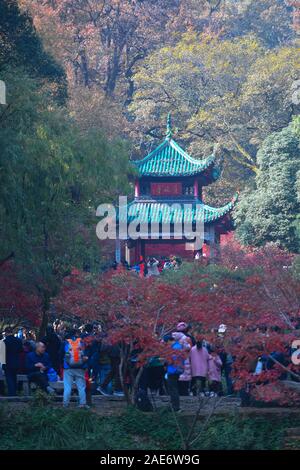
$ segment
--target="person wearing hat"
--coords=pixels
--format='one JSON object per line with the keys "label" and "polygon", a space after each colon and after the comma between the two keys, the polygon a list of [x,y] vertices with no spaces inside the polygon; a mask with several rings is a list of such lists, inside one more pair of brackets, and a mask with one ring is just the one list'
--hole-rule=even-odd
{"label": "person wearing hat", "polygon": [[147,264],[148,272],[148,276],[159,276],[160,274],[159,267],[158,269],[159,261],[153,257],[150,257]]}
{"label": "person wearing hat", "polygon": [[226,332],[227,328],[228,327],[224,324],[220,324],[219,328],[218,329],[218,336],[223,337]]}
{"label": "person wearing hat", "polygon": [[185,322],[180,322],[177,324],[176,331],[179,332],[183,332],[191,341],[193,347],[196,343],[196,341],[194,337],[194,336],[189,333],[190,325]]}

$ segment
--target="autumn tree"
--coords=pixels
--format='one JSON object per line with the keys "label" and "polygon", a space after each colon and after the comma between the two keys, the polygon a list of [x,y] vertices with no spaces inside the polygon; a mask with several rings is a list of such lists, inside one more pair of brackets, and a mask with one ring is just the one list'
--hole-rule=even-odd
{"label": "autumn tree", "polygon": [[151,356],[162,354],[167,359],[172,351],[164,345],[163,340],[164,335],[170,332],[182,318],[191,319],[194,303],[189,288],[181,287],[165,283],[157,283],[150,279],[144,280],[137,277],[130,272],[120,269],[91,279],[90,274],[85,274],[78,271],[72,271],[71,275],[64,279],[63,287],[55,302],[57,312],[67,318],[77,318],[81,321],[93,320],[101,324],[106,335],[106,341],[115,344],[119,344],[121,357],[120,370],[122,384],[129,403],[134,403],[135,396],[140,376],[146,363]]}
{"label": "autumn tree", "polygon": [[[175,46],[167,46],[149,55],[135,75],[136,91],[130,108],[135,117],[136,129],[146,136],[149,148],[154,139],[162,136],[166,113],[172,110],[176,133],[180,138],[191,144],[190,151],[194,156],[202,157],[210,153],[214,144],[219,144],[223,162],[225,187],[219,188],[223,195],[244,186],[244,180],[257,173],[256,153],[259,145],[268,134],[287,125],[292,115],[297,113],[299,106],[292,101],[293,85],[299,65],[297,48],[286,46],[268,51],[256,37],[246,37],[231,39],[223,39],[214,35],[199,35],[195,33],[185,33]],[[139,133],[135,139],[141,138]],[[233,180],[235,188],[231,188]],[[218,195],[218,185],[216,189]]]}
{"label": "autumn tree", "polygon": [[[223,144],[226,161],[224,165],[226,187],[220,188],[219,193],[232,193],[231,180],[239,180],[237,186],[243,186],[242,180],[250,175],[255,167],[257,144],[269,133],[288,123],[292,114],[296,112],[291,103],[291,82],[296,76],[297,51],[291,47],[295,36],[292,27],[292,9],[282,0],[242,1],[205,0],[139,1],[51,0],[19,0],[19,4],[30,12],[47,48],[63,66],[67,74],[71,99],[70,110],[82,126],[102,124],[109,135],[118,127],[133,138],[136,145],[135,153],[139,154],[139,147],[146,137],[159,137],[166,112],[175,109],[178,125],[188,143],[193,139],[195,143],[195,153],[202,153],[215,142]],[[260,46],[255,63],[255,51],[243,44],[245,34]],[[229,66],[221,71],[221,63],[216,64],[218,54],[228,57]],[[200,42],[200,38],[216,38],[205,46],[205,39]],[[216,51],[213,58],[213,47]]]}
{"label": "autumn tree", "polygon": [[103,301],[100,295],[103,289],[103,277],[99,273],[87,272],[73,267],[70,271],[67,276],[64,277],[61,290],[55,301],[55,306],[62,317],[75,320],[79,318],[84,319],[95,320],[103,326],[105,326],[108,318],[106,314],[107,312],[107,306],[104,306]]}
{"label": "autumn tree", "polygon": [[66,82],[64,70],[44,49],[41,38],[37,34],[33,26],[31,17],[25,12],[20,11],[17,0],[0,0],[0,74],[6,68],[23,67],[29,75],[39,80],[41,85],[46,85],[54,98],[60,102],[64,101],[66,94]]}
{"label": "autumn tree", "polygon": [[[101,0],[80,0],[48,1],[44,2],[37,0],[33,6],[31,2],[22,1],[21,4],[29,9],[34,16],[37,27],[42,28],[50,42],[50,48],[55,55],[58,44],[61,48],[59,54],[62,62],[71,75],[74,82],[89,86],[95,83],[102,87],[108,96],[114,94],[117,88],[125,88],[124,93],[130,101],[133,90],[133,69],[137,62],[144,58],[148,51],[152,49],[167,38],[167,26],[169,21],[178,11],[178,1],[153,0],[139,1]],[[53,24],[47,27],[50,17]]]}
{"label": "autumn tree", "polygon": [[[274,362],[274,366],[259,375],[253,374],[258,358],[263,354],[271,361],[273,351],[282,352],[287,358],[289,348],[293,340],[299,337],[300,287],[298,275],[294,267],[299,261],[297,257],[270,245],[262,249],[244,249],[236,242],[231,242],[220,251],[217,263],[208,265],[200,263],[188,263],[179,270],[156,278],[142,279],[131,272],[120,270],[111,272],[99,277],[95,285],[88,280],[89,275],[76,272],[64,280],[64,286],[56,303],[58,313],[75,313],[81,321],[93,320],[101,322],[108,342],[120,345],[121,357],[120,370],[124,389],[129,403],[133,402],[140,375],[151,356],[159,356],[167,363],[173,351],[162,340],[165,334],[175,330],[178,321],[190,322],[192,333],[199,339],[205,338],[220,350],[224,349],[235,357],[234,376],[236,391],[250,386],[252,395],[264,401],[278,400],[283,403],[297,398],[284,389],[279,377],[288,370],[297,378],[297,371],[290,361],[283,365]],[[227,324],[227,333],[222,339],[217,335],[218,325]]]}
{"label": "autumn tree", "polygon": [[40,323],[42,310],[41,307],[41,300],[33,286],[29,286],[24,280],[17,266],[12,259],[1,262],[0,269],[0,327],[2,331],[6,325],[21,326],[25,325],[38,327]]}

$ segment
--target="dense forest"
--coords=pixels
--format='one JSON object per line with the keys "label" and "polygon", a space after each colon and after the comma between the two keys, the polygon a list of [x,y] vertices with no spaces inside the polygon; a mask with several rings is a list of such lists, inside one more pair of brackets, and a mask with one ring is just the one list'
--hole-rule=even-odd
{"label": "dense forest", "polygon": [[246,181],[252,178],[257,171],[256,155],[259,146],[268,135],[287,126],[299,109],[299,103],[292,100],[293,88],[299,72],[299,56],[297,46],[297,35],[299,2],[276,0],[253,1],[249,0],[160,0],[129,1],[109,0],[20,0],[20,5],[29,12],[47,50],[65,70],[68,84],[68,107],[81,128],[101,127],[110,136],[118,135],[131,140],[133,156],[137,157],[156,144],[163,134],[166,114],[171,110],[178,137],[184,141],[194,156],[204,157],[216,143],[224,161],[225,187],[219,188],[218,197],[232,195],[232,179],[237,189],[243,189]]}
{"label": "dense forest", "polygon": [[[299,140],[299,22],[300,2],[278,0],[98,0],[0,0],[0,77],[7,86],[7,105],[0,108],[0,165],[1,263],[13,256],[26,268],[26,278],[44,294],[46,304],[60,278],[74,265],[95,265],[99,249],[94,234],[94,212],[99,202],[114,201],[118,194],[131,194],[129,160],[139,158],[156,145],[164,134],[167,113],[171,111],[176,138],[197,158],[206,157],[214,148],[223,176],[206,195],[208,203],[221,204],[237,190],[241,192],[240,203],[236,211],[237,232],[243,242],[258,246],[272,240],[294,251],[299,250]],[[273,189],[278,188],[278,204],[274,204]]]}

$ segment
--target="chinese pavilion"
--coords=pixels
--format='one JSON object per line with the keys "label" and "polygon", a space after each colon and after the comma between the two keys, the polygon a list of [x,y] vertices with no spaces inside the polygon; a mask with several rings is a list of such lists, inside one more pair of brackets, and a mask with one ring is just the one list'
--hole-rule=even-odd
{"label": "chinese pavilion", "polygon": [[[158,147],[141,160],[132,162],[138,172],[135,181],[135,198],[127,207],[127,225],[137,217],[141,227],[140,238],[133,239],[128,235],[125,245],[124,257],[130,265],[138,261],[140,256],[146,257],[151,256],[157,257],[174,255],[187,259],[193,259],[197,251],[206,257],[212,257],[216,246],[220,241],[220,235],[225,234],[233,228],[230,213],[234,206],[237,199],[237,195],[226,205],[216,208],[205,204],[203,200],[203,187],[215,182],[220,176],[220,170],[216,166],[214,153],[203,160],[193,158],[189,155],[173,140],[170,115],[168,115],[166,138]],[[194,249],[193,243],[183,238],[179,239],[172,236],[174,224],[187,219],[194,227],[198,221],[204,226],[203,236],[204,242],[201,250]],[[167,223],[170,227],[168,236],[161,234],[161,226]],[[116,243],[116,260],[120,262],[121,258],[120,242]],[[149,236],[151,223],[156,223],[157,231]]]}

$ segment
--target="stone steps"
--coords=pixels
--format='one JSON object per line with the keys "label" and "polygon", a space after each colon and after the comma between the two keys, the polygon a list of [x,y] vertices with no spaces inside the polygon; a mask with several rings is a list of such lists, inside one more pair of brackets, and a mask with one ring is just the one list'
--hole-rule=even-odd
{"label": "stone steps", "polygon": [[[200,406],[201,414],[208,414],[215,405],[216,407],[214,412],[219,413],[231,413],[240,407],[240,399],[232,397],[225,397],[218,403],[219,398],[213,398],[181,397],[181,407],[184,413],[185,414],[194,416]],[[93,409],[98,413],[103,414],[116,414],[120,413],[126,409],[127,403],[124,397],[111,396],[107,397],[100,395],[93,395],[92,398]],[[0,397],[0,403],[8,403],[12,406],[19,404],[25,405],[35,399],[34,396],[18,396],[16,397]],[[150,396],[154,410],[164,408],[170,406],[170,400],[169,396]],[[51,399],[57,406],[61,406],[63,399],[62,395],[56,395]],[[76,395],[72,395],[71,400],[71,405],[74,406],[78,403],[78,398]]]}

